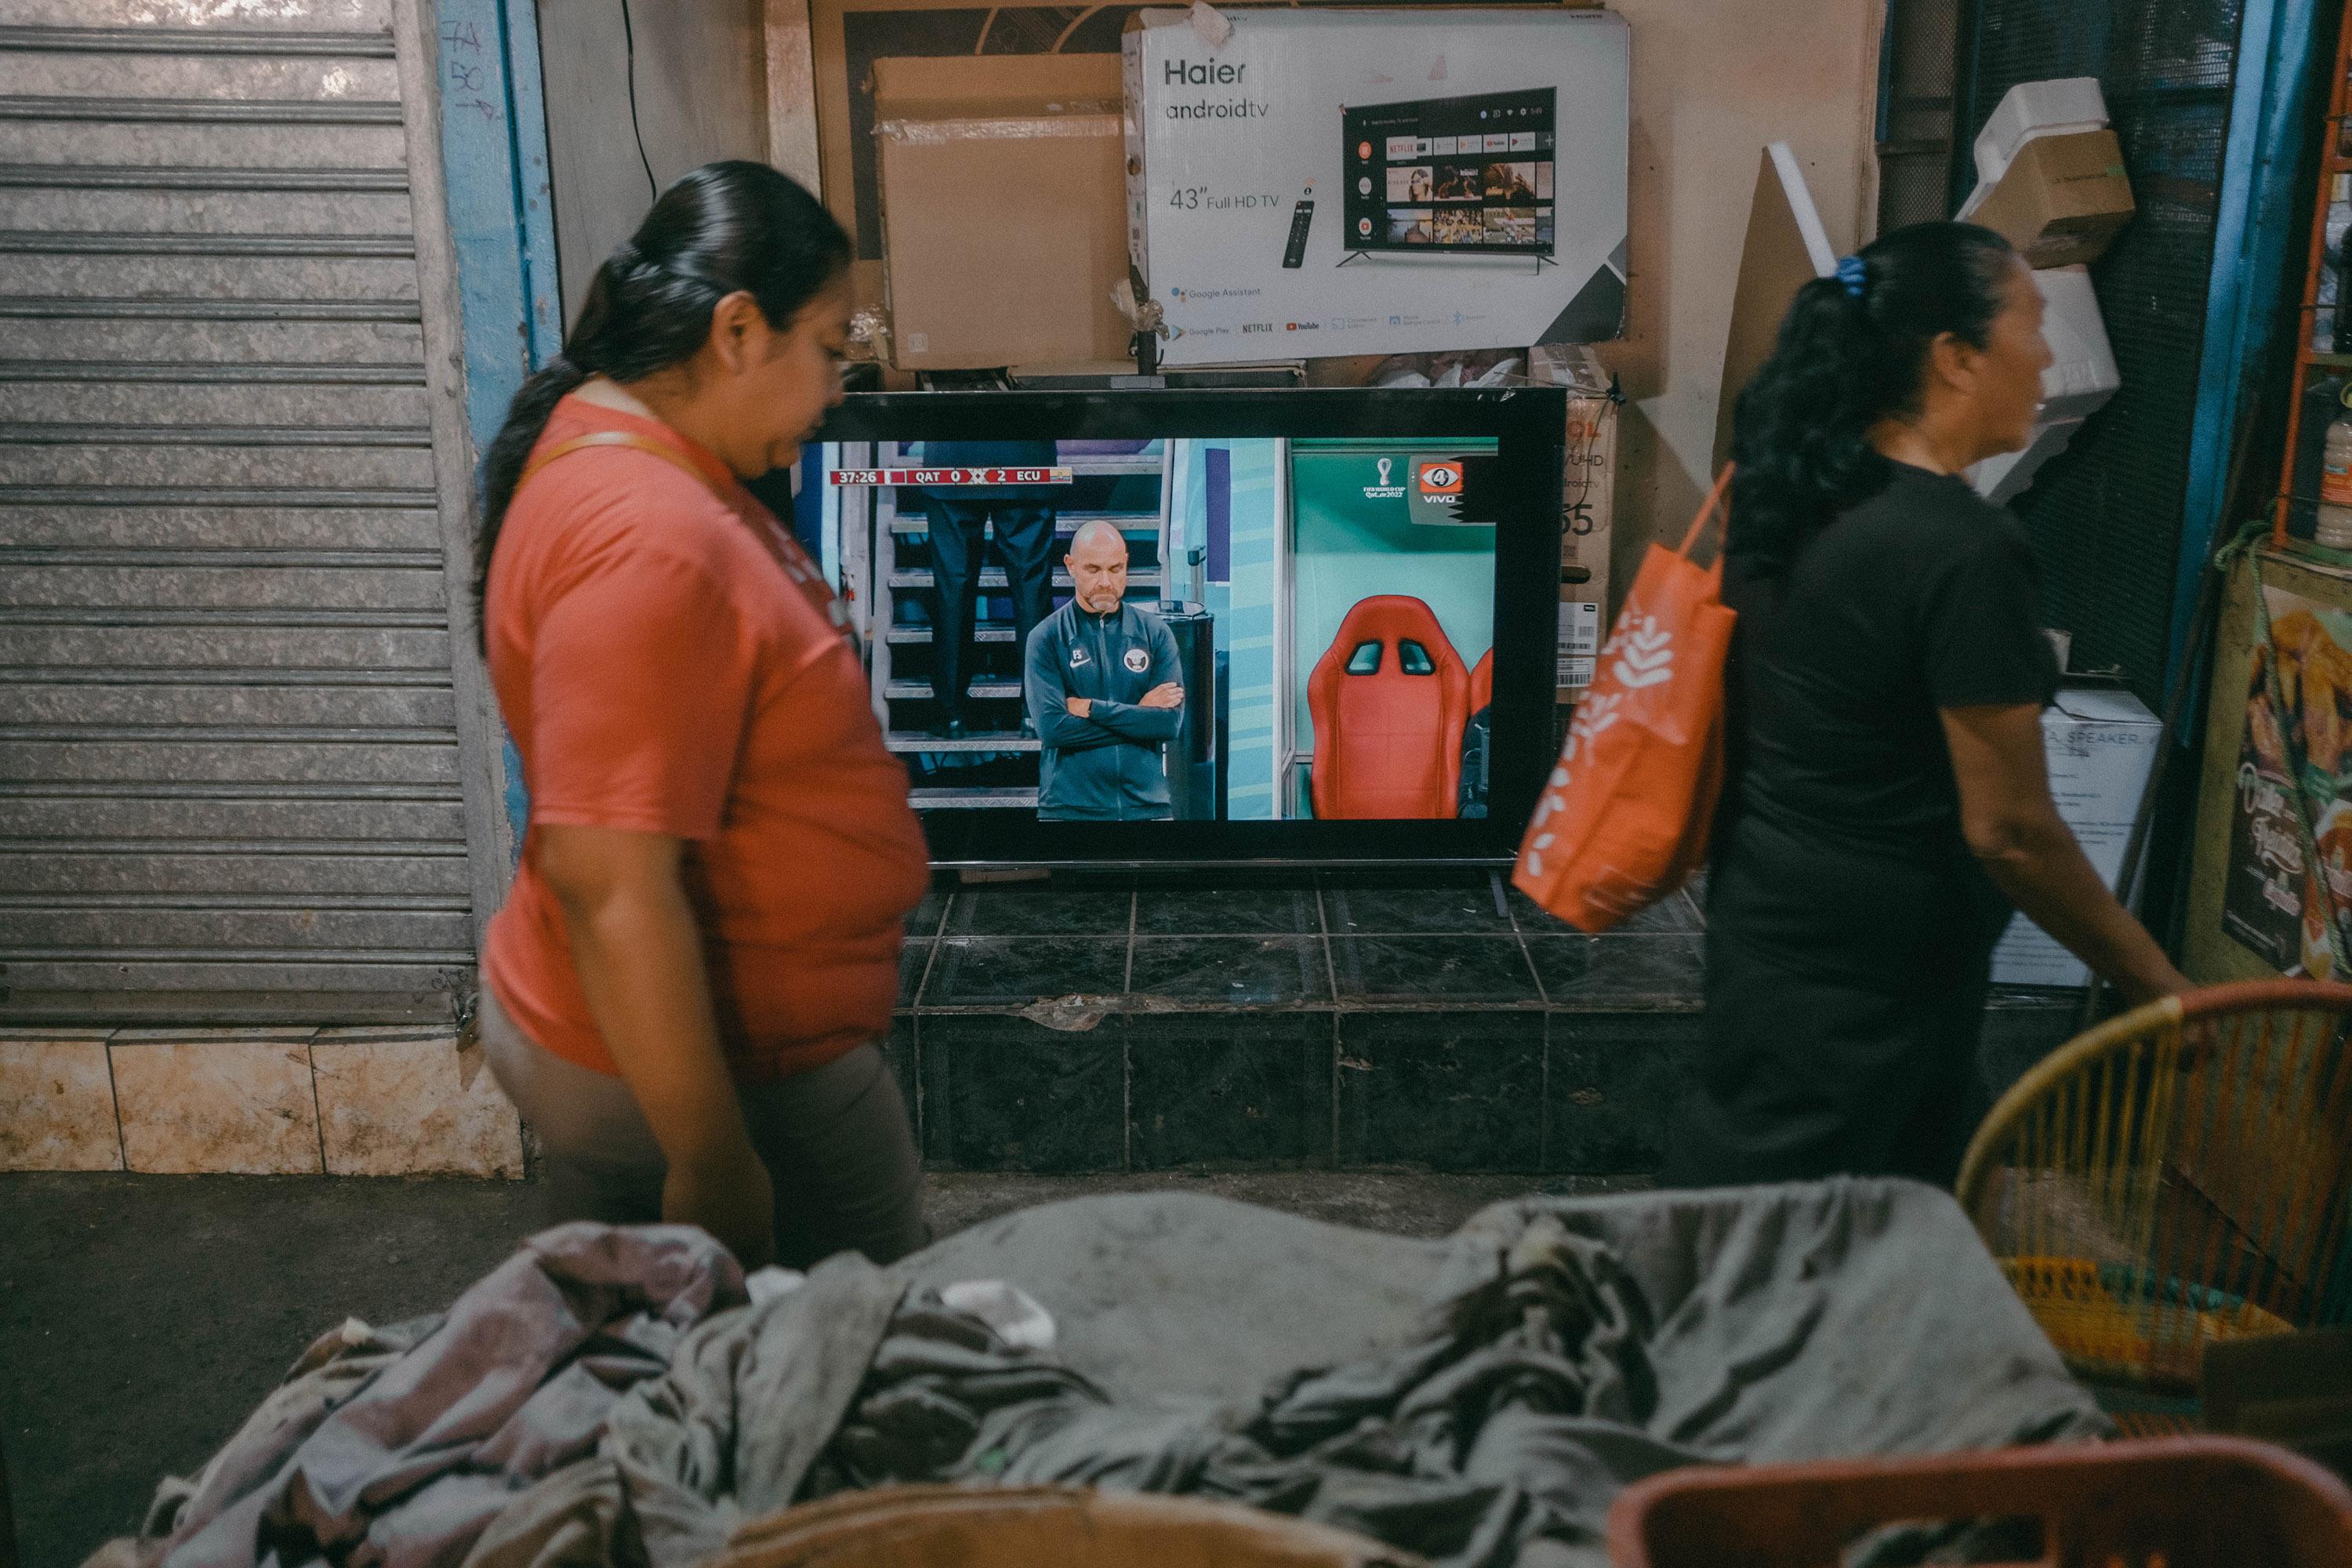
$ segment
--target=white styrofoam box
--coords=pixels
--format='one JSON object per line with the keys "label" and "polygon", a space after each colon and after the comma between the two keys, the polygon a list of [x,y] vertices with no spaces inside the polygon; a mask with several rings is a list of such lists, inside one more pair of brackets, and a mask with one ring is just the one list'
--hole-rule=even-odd
{"label": "white styrofoam box", "polygon": [[2037,422],[2030,444],[2021,450],[1988,458],[1969,469],[1967,476],[1980,496],[1997,505],[2004,505],[2029,488],[2039,468],[2065,449],[2083,422],[2080,418]]}
{"label": "white styrofoam box", "polygon": [[[2130,694],[2117,690],[2062,690],[2055,705],[2044,713],[2042,724],[2051,789],[2059,811],[2102,879],[2114,889],[2161,738],[2161,724],[2153,713]],[[2021,914],[2014,919],[1994,951],[1992,978],[1997,984],[2079,987],[2089,978],[2084,965]]]}
{"label": "white styrofoam box", "polygon": [[2087,268],[2074,266],[2036,271],[2032,275],[2045,303],[2042,332],[2054,358],[2042,377],[2042,405],[2031,442],[2022,451],[1990,458],[1970,468],[1968,477],[1979,494],[2000,504],[2026,489],[2036,469],[2063,449],[2082,422],[2107,402],[2120,384],[2120,376]]}
{"label": "white styrofoam box", "polygon": [[2053,418],[2083,418],[2102,406],[2120,385],[2120,375],[2087,267],[2080,265],[2038,270],[2032,275],[2044,301],[2042,332],[2054,358],[2042,375],[2043,416]]}
{"label": "white styrofoam box", "polygon": [[2019,83],[2005,95],[1974,142],[1974,159],[1979,179],[1958,216],[1965,221],[2000,180],[2021,146],[2037,137],[2105,128],[2109,122],[2103,95],[2095,78],[2082,77]]}
{"label": "white styrofoam box", "polygon": [[[1182,10],[1145,9],[1124,35],[1130,258],[1166,327],[1159,355],[1170,366],[1224,363],[1268,357],[1411,353],[1606,340],[1621,336],[1624,321],[1630,110],[1630,28],[1605,10],[1233,10],[1231,35],[1213,46]],[[1506,197],[1450,207],[1435,193],[1465,173],[1486,190],[1501,178]],[[1469,244],[1468,224],[1500,238]]]}

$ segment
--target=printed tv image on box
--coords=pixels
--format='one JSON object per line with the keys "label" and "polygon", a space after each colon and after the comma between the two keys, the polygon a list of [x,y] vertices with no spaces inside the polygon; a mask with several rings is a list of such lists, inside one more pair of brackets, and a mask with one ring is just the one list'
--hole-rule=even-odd
{"label": "printed tv image on box", "polygon": [[829,577],[863,585],[873,699],[921,809],[1023,813],[1048,822],[1274,821],[1484,817],[1486,809],[1496,583],[1495,440],[1255,438],[833,442],[814,449],[823,484],[822,543]]}
{"label": "printed tv image on box", "polygon": [[1346,108],[1341,114],[1345,177],[1343,246],[1350,260],[1387,252],[1550,257],[1555,249],[1556,89],[1482,94]]}

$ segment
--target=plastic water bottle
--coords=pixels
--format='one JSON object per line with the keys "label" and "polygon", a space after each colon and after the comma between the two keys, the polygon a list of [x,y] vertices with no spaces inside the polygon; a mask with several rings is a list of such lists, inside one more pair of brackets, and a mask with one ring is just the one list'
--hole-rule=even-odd
{"label": "plastic water bottle", "polygon": [[2352,552],[2352,409],[2342,413],[2328,426],[2326,437],[2315,518],[2315,542],[2326,549]]}

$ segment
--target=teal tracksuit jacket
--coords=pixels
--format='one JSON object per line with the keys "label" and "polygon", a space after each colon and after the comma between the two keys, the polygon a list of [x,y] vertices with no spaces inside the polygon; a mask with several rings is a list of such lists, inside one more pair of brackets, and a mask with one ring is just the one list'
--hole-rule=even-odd
{"label": "teal tracksuit jacket", "polygon": [[[1182,710],[1142,708],[1139,699],[1160,684],[1180,679],[1179,650],[1172,632],[1155,612],[1129,603],[1112,616],[1089,615],[1073,600],[1034,627],[1026,648],[1024,692],[1028,713],[1042,744],[1038,816],[1045,820],[1125,821],[1169,818],[1171,792],[1160,749],[1180,733]],[[1090,714],[1084,720],[1070,714],[1066,702],[1074,696],[1091,700]]]}

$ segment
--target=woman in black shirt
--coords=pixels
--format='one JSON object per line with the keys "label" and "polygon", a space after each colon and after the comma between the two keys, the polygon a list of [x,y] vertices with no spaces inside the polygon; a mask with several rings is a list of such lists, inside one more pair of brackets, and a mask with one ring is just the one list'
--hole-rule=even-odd
{"label": "woman in black shirt", "polygon": [[1698,1087],[1677,1122],[1665,1178],[1679,1186],[1804,1179],[1836,1173],[1909,1175],[1948,1185],[1988,1101],[1976,1059],[1992,946],[2018,908],[2135,1001],[2186,988],[2187,983],[2095,872],[2051,801],[2039,721],[2059,674],[2042,626],[2038,569],[2019,523],[1973,493],[1963,470],[2028,442],[2050,353],[2041,337],[2042,298],[2022,261],[2001,237],[1976,226],[1935,222],[1890,233],[1798,292],[1770,359],[1738,400],[1724,596],[1739,616],[1730,677],[1730,769],[1708,886],[1705,1028]]}

